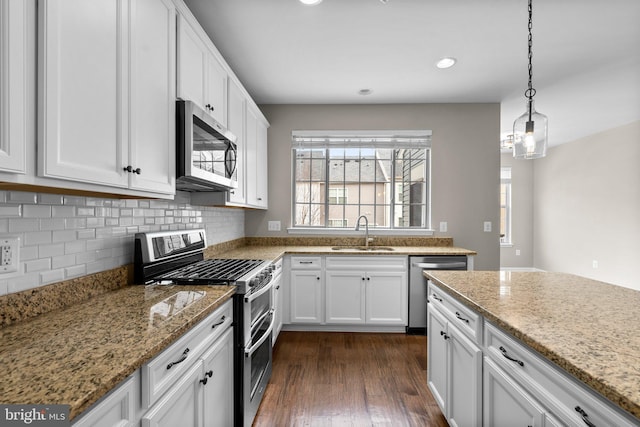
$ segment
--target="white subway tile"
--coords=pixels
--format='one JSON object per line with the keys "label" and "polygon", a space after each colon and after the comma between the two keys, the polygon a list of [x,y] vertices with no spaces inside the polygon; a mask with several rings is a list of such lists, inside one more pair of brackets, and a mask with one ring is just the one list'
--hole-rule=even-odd
{"label": "white subway tile", "polygon": [[24,219],[18,218],[14,219],[12,217],[9,221],[9,233],[18,232],[38,231],[40,223],[38,219]]}
{"label": "white subway tile", "polygon": [[22,210],[22,214],[23,218],[50,218],[51,216],[52,207],[49,205],[33,205],[25,204]]}
{"label": "white subway tile", "polygon": [[0,280],[0,296],[5,295],[9,293],[8,288],[8,280]]}
{"label": "white subway tile", "polygon": [[132,199],[125,199],[124,202],[124,206],[128,207],[129,208],[135,208],[139,206],[138,200]]}
{"label": "white subway tile", "polygon": [[104,240],[100,239],[91,239],[86,241],[86,250],[89,251],[94,251],[96,250],[103,249],[105,244]]}
{"label": "white subway tile", "polygon": [[52,231],[36,231],[32,232],[24,232],[23,246],[30,246],[35,245],[48,244],[52,243]]}
{"label": "white subway tile", "polygon": [[24,246],[20,248],[20,259],[23,261],[38,259],[38,246],[28,246],[26,247]]}
{"label": "white subway tile", "polygon": [[0,231],[1,233],[5,233],[8,232],[9,227],[9,223],[8,219],[0,219]]}
{"label": "white subway tile", "polygon": [[39,273],[25,273],[25,274],[8,279],[8,293],[13,293],[35,288],[40,286],[40,278]]}
{"label": "white subway tile", "polygon": [[20,217],[22,214],[22,206],[20,205],[3,205],[1,206],[0,207],[0,217]]}
{"label": "white subway tile", "polygon": [[81,229],[86,228],[86,218],[66,218],[65,221],[65,228],[70,229]]}
{"label": "white subway tile", "polygon": [[62,205],[64,201],[64,195],[54,194],[43,193],[37,195],[37,200],[39,204],[56,205]]}
{"label": "white subway tile", "polygon": [[76,231],[74,230],[64,230],[60,231],[53,231],[52,238],[52,243],[69,242],[74,241],[76,238]]}
{"label": "white subway tile", "polygon": [[16,191],[8,191],[6,201],[9,203],[14,203],[33,204],[37,203],[37,193],[24,192]]}
{"label": "white subway tile", "polygon": [[64,280],[64,269],[60,269],[58,270],[52,270],[45,272],[40,272],[40,281],[42,285],[58,282]]}
{"label": "white subway tile", "polygon": [[86,204],[85,201],[85,197],[73,196],[64,196],[64,203],[65,205],[69,205],[82,206]]}
{"label": "white subway tile", "polygon": [[87,263],[86,268],[86,272],[87,274],[91,274],[103,271],[105,270],[104,263],[103,259],[98,261],[94,261],[94,262]]}
{"label": "white subway tile", "polygon": [[113,227],[119,225],[119,219],[117,218],[105,218],[105,226],[108,227]]}
{"label": "white subway tile", "polygon": [[40,219],[40,228],[43,230],[64,230],[66,227],[66,222],[65,218],[50,218],[46,219]]}
{"label": "white subway tile", "polygon": [[83,230],[77,230],[77,235],[78,239],[91,239],[95,238],[95,229],[85,229]]}
{"label": "white subway tile", "polygon": [[83,252],[86,250],[86,241],[84,240],[75,240],[64,244],[66,245],[65,246],[65,254],[75,254]]}
{"label": "white subway tile", "polygon": [[91,228],[104,227],[105,225],[105,218],[89,217],[85,219],[87,220],[86,225]]}
{"label": "white subway tile", "polygon": [[85,264],[93,262],[97,259],[95,251],[87,251],[76,254],[76,262],[78,265],[83,264]]}
{"label": "white subway tile", "polygon": [[51,262],[52,268],[56,269],[66,267],[70,267],[76,265],[76,258],[74,254],[65,255],[57,256],[52,257]]}
{"label": "white subway tile", "polygon": [[76,208],[75,206],[52,206],[52,215],[54,218],[59,217],[71,217],[75,216]]}
{"label": "white subway tile", "polygon": [[60,255],[64,253],[64,243],[56,243],[54,244],[46,244],[38,246],[38,254],[39,258],[51,257]]}
{"label": "white subway tile", "polygon": [[82,264],[78,265],[64,269],[66,278],[72,278],[82,276],[86,274],[86,265]]}
{"label": "white subway tile", "polygon": [[77,215],[80,216],[96,216],[95,212],[96,208],[92,207],[78,207],[77,210]]}
{"label": "white subway tile", "polygon": [[38,260],[27,261],[24,263],[25,267],[25,272],[29,273],[33,272],[37,272],[51,269],[51,258],[36,259]]}

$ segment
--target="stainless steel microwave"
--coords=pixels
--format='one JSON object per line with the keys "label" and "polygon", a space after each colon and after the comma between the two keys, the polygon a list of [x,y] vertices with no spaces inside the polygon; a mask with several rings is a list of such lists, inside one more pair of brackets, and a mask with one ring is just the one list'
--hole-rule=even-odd
{"label": "stainless steel microwave", "polygon": [[176,128],[177,135],[176,170],[176,189],[184,191],[222,191],[237,188],[236,159],[237,155],[236,138],[233,134],[218,122],[207,112],[191,101],[178,100],[176,108],[177,119]]}

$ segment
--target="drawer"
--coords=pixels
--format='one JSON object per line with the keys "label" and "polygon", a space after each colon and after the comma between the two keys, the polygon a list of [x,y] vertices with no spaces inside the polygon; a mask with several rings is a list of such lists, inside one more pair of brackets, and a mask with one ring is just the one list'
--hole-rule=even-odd
{"label": "drawer", "polygon": [[136,416],[139,403],[140,387],[140,376],[138,370],[112,391],[95,404],[83,415],[73,423],[73,427],[102,427],[123,426],[133,426],[137,421]]}
{"label": "drawer", "polygon": [[345,256],[326,256],[326,269],[353,269],[369,271],[407,271],[407,256],[349,256],[343,255]]}
{"label": "drawer", "polygon": [[[507,334],[489,322],[485,322],[485,336],[486,354],[497,363],[519,383],[530,392],[560,420],[570,426],[583,426],[587,425],[583,420],[583,416],[596,426],[618,426],[631,427],[637,424],[632,422],[608,401],[571,377],[563,370],[556,366],[534,351]],[[579,412],[577,408],[585,414]]]}
{"label": "drawer", "polygon": [[483,318],[478,314],[472,310],[466,307],[448,294],[429,281],[428,294],[429,302],[443,314],[454,325],[474,342],[481,346],[482,340]]}
{"label": "drawer", "polygon": [[321,269],[321,257],[309,257],[291,256],[291,269]]}
{"label": "drawer", "polygon": [[233,317],[233,311],[232,300],[229,300],[210,315],[206,319],[199,323],[165,350],[141,368],[142,384],[142,408],[146,409],[152,406],[162,394],[166,392],[197,360],[204,350],[210,346],[213,341],[232,325]]}

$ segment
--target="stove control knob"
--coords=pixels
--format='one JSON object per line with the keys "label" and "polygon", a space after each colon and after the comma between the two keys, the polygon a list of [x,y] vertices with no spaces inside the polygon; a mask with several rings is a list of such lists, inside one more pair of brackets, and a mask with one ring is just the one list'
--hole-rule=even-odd
{"label": "stove control knob", "polygon": [[249,285],[250,287],[254,287],[258,285],[259,283],[259,277],[256,276],[250,280]]}

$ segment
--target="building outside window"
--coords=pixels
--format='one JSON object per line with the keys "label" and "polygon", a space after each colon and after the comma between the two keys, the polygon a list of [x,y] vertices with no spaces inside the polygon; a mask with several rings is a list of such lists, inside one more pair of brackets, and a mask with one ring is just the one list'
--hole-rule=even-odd
{"label": "building outside window", "polygon": [[512,205],[511,204],[512,197],[511,168],[509,167],[502,167],[500,175],[501,180],[500,183],[500,243],[504,245],[508,245],[512,244],[511,233]]}
{"label": "building outside window", "polygon": [[429,228],[429,215],[428,194],[430,183],[430,131],[376,132],[312,132],[294,132],[292,148],[294,185],[293,190],[292,223],[294,228],[353,228],[359,215],[366,215],[371,228],[386,229]]}

